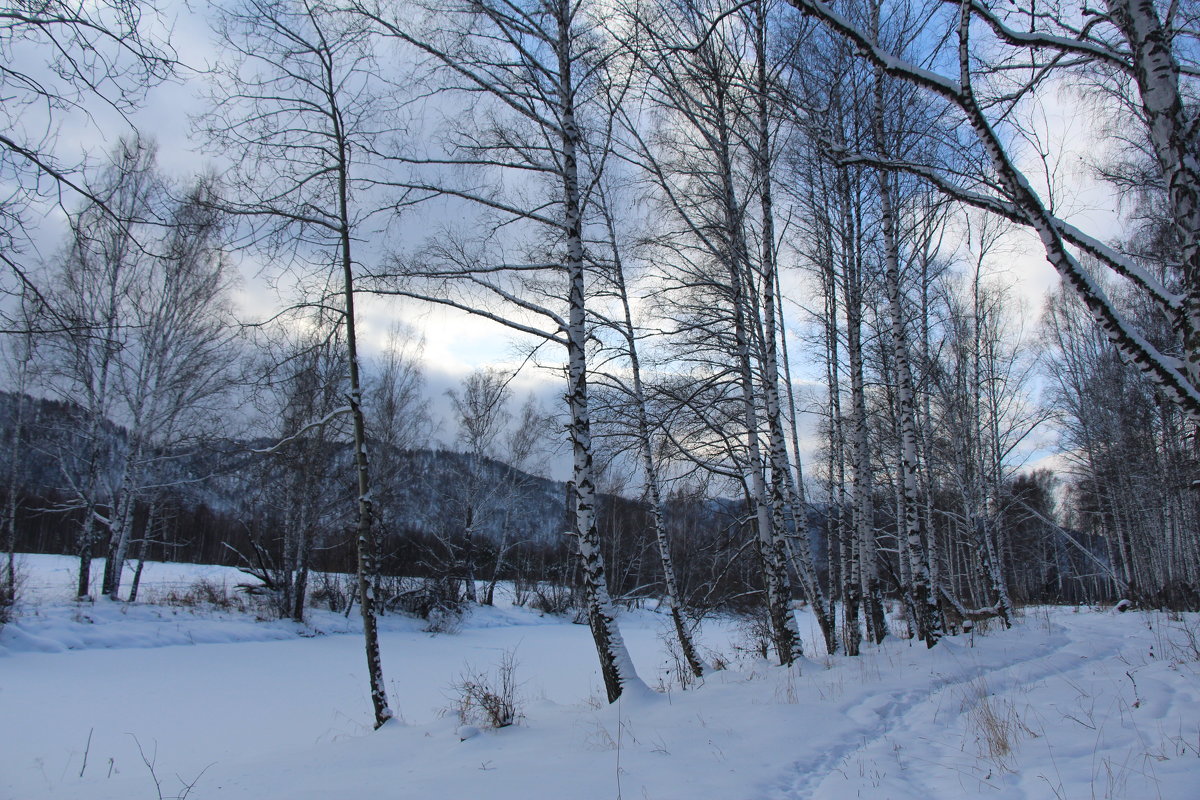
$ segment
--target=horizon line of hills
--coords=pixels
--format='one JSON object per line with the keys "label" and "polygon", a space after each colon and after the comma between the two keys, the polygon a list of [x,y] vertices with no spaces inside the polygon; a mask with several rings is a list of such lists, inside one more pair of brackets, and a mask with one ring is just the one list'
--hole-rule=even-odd
{"label": "horizon line of hills", "polygon": [[[390,451],[372,446],[374,492],[381,537],[454,538],[463,528],[469,506],[474,536],[493,542],[531,542],[540,547],[558,547],[569,524],[566,482],[534,475],[495,459],[478,458],[448,448],[430,447]],[[272,516],[285,517],[288,509],[279,506],[289,487],[265,485],[279,472],[263,465],[262,451],[276,442],[260,439],[212,439],[173,453],[154,453],[158,471],[152,487],[142,492],[135,526],[146,527],[151,500],[171,520],[172,528],[150,547],[163,557],[149,560],[180,560],[236,566],[236,553],[221,540],[244,538],[240,530],[249,524],[270,525]],[[72,458],[87,446],[80,421],[82,410],[68,402],[24,394],[22,442],[16,447],[15,489],[19,497],[17,549],[74,555],[74,532],[79,526],[78,509],[72,508],[69,472]],[[352,456],[349,442],[329,442],[316,481],[327,496],[316,513],[316,524],[327,529],[326,539],[348,536],[353,510]],[[599,525],[610,537],[627,538],[634,532],[615,530],[636,524],[644,503],[617,494],[599,493]],[[679,518],[682,505],[693,506],[682,516],[695,517],[698,503],[721,525],[736,525],[740,502],[675,494],[667,502],[669,517]],[[0,473],[10,482],[17,395],[0,390],[0,440],[10,446],[0,449]],[[123,426],[110,422],[103,425],[105,458],[102,470],[114,484],[127,434]],[[337,550],[336,541],[321,546]]]}

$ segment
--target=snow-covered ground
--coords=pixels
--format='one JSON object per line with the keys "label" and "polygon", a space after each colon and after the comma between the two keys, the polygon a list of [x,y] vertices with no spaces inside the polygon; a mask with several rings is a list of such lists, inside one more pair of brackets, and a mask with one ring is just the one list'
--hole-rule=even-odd
{"label": "snow-covered ground", "polygon": [[[18,619],[0,632],[0,798],[15,800],[186,797],[250,799],[425,798],[717,799],[756,798],[1114,798],[1184,800],[1200,796],[1200,616],[1030,608],[1013,631],[948,639],[930,651],[895,638],[855,659],[819,655],[788,671],[738,651],[745,627],[732,620],[707,621],[701,637],[707,649],[732,662],[695,689],[679,690],[664,645],[665,620],[646,610],[621,617],[634,660],[646,681],[669,692],[607,706],[587,627],[506,605],[475,611],[455,634],[429,635],[419,622],[388,615],[380,625],[385,674],[399,721],[372,732],[361,644],[355,618],[314,611],[310,625],[255,621],[252,615],[200,606],[70,602],[74,563],[62,557],[24,556],[26,602]],[[458,719],[448,709],[464,673],[493,670],[507,650],[515,651],[521,723],[460,741]],[[220,590],[241,580],[237,573],[217,567],[151,564],[144,580],[144,597],[182,595],[201,577]],[[818,651],[813,620],[799,611],[810,654]]]}

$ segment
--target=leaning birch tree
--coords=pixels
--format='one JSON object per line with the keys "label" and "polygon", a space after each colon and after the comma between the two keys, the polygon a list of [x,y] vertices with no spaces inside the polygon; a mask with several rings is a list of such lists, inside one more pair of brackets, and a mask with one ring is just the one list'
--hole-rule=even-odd
{"label": "leaning birch tree", "polygon": [[625,415],[633,418],[626,423],[631,430],[641,467],[651,532],[658,550],[663,576],[664,599],[673,623],[682,655],[693,675],[702,677],[706,667],[696,648],[691,628],[684,616],[684,611],[666,519],[663,495],[663,483],[660,466],[655,456],[654,433],[648,408],[648,394],[643,375],[643,365],[639,341],[645,336],[635,323],[627,277],[626,258],[622,240],[618,233],[612,191],[602,183],[598,188],[599,207],[610,252],[606,273],[611,281],[611,293],[618,306],[612,318],[604,323],[615,332],[619,341],[617,349],[627,364],[627,375],[608,374],[602,379],[614,385],[625,400]]}

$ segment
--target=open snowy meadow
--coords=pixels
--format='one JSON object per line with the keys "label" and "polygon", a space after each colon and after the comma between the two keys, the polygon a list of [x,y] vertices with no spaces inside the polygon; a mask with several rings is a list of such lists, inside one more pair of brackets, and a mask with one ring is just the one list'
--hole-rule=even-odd
{"label": "open snowy meadow", "polygon": [[[1014,630],[947,638],[933,649],[895,637],[855,658],[823,656],[815,623],[803,610],[797,612],[809,659],[787,670],[758,657],[752,627],[731,618],[706,620],[701,636],[707,658],[728,664],[696,686],[681,688],[664,616],[642,608],[620,617],[639,673],[660,692],[607,706],[587,626],[502,603],[473,611],[453,633],[426,634],[423,621],[389,614],[380,621],[384,668],[397,720],[374,732],[358,618],[313,610],[309,625],[256,620],[252,611],[220,607],[242,577],[232,569],[150,563],[144,581],[144,603],[70,602],[73,561],[63,557],[23,556],[24,606],[0,635],[0,796],[9,800],[178,798],[491,798],[669,799],[800,798],[1117,798],[1177,800],[1200,797],[1200,616],[1066,608],[1027,608]],[[497,730],[459,714],[465,683],[497,683],[506,653],[513,654],[517,724]]]}

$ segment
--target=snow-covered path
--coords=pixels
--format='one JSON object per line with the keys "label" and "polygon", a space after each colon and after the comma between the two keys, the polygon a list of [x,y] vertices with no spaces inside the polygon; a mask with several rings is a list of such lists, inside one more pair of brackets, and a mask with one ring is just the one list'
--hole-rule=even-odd
{"label": "snow-covered path", "polygon": [[[977,647],[964,647],[962,640],[945,641],[936,654],[898,653],[882,665],[876,690],[838,706],[836,732],[827,728],[821,750],[793,764],[791,773],[776,787],[775,796],[786,798],[841,798],[879,794],[898,800],[950,797],[1061,798],[1083,797],[1200,797],[1200,737],[1183,722],[1200,708],[1196,664],[1156,662],[1149,651],[1157,638],[1161,648],[1172,649],[1167,639],[1188,647],[1183,631],[1164,616],[1145,615],[1137,621],[1096,614],[1043,613],[1041,619],[1028,619],[1017,630],[976,640]],[[914,687],[912,675],[930,658],[938,664]],[[1021,647],[1004,647],[1005,639],[1024,638]],[[1153,626],[1164,626],[1166,638],[1156,637]],[[1130,635],[1140,622],[1147,636]],[[1126,631],[1123,637],[1113,635],[1114,626]]]}
{"label": "snow-covered path", "polygon": [[[587,627],[513,608],[481,610],[457,634],[430,636],[406,618],[387,617],[382,642],[389,689],[404,722],[371,732],[361,645],[352,620],[315,613],[315,629],[255,621],[206,609],[49,602],[0,634],[0,800],[131,800],[157,797],[153,779],[137,748],[139,742],[169,798],[195,779],[190,798],[325,800],[369,793],[378,798],[592,798],[833,800],[1110,798],[1186,800],[1200,797],[1200,616],[1031,609],[1012,631],[948,639],[931,651],[897,639],[854,659],[818,657],[788,671],[744,655],[693,692],[674,690],[652,699],[605,706]],[[515,647],[524,718],[518,726],[459,741],[456,718],[438,713],[451,703],[451,686],[469,666],[486,670]],[[637,667],[653,685],[666,668],[659,615],[638,611],[622,618]],[[705,626],[703,643],[729,657],[740,634],[733,621],[713,621]],[[816,627],[801,613],[811,652]]]}

